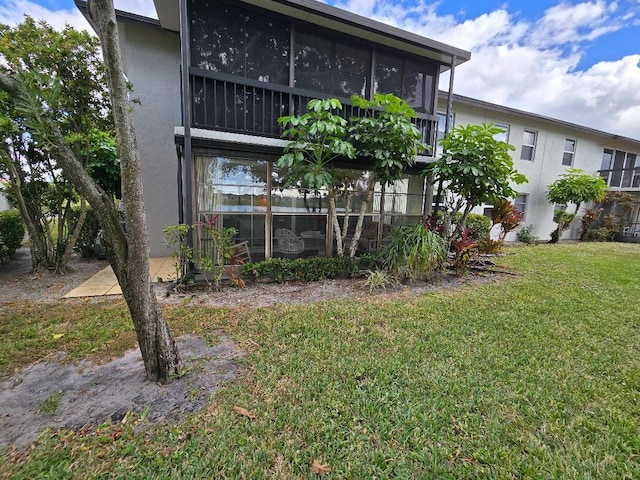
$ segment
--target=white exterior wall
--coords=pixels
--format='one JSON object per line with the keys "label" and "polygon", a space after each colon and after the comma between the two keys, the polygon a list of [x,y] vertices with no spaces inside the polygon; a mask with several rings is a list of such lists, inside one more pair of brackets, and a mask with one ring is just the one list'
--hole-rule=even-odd
{"label": "white exterior wall", "polygon": [[[533,116],[529,117],[512,113],[454,101],[453,106],[454,126],[470,124],[497,123],[509,126],[508,142],[516,148],[511,153],[516,169],[527,177],[530,182],[514,187],[519,193],[528,195],[524,224],[533,226],[532,233],[542,240],[549,240],[551,232],[558,226],[553,222],[554,206],[549,203],[546,197],[547,186],[557,179],[568,167],[562,165],[565,139],[574,139],[576,143],[573,167],[584,169],[588,173],[596,174],[600,167],[604,148],[615,148],[633,152],[638,150],[638,146],[625,145],[623,141],[617,142],[607,136],[601,136],[582,130],[544,120]],[[537,135],[533,161],[520,160],[524,130],[535,131]],[[577,238],[580,233],[580,219],[573,223],[571,230],[564,233],[563,238]],[[438,111],[446,111],[446,104],[441,99]],[[515,240],[515,233],[511,233],[506,240]],[[474,213],[482,213],[484,208],[479,208]]]}
{"label": "white exterior wall", "polygon": [[139,23],[119,23],[119,31],[127,77],[133,85],[132,98],[140,100],[141,104],[135,105],[133,114],[138,146],[140,152],[145,204],[148,222],[151,256],[165,256],[171,254],[164,242],[162,231],[165,225],[178,223],[177,169],[178,165],[174,135],[175,127],[182,124],[181,113],[180,72],[180,43],[178,33],[163,31],[156,27]]}
{"label": "white exterior wall", "polygon": [[2,191],[0,191],[0,211],[8,210],[9,209],[9,205],[7,200]]}

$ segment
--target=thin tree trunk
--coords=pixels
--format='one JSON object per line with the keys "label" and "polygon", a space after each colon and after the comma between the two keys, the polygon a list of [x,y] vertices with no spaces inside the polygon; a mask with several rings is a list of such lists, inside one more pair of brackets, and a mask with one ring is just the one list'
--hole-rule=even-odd
{"label": "thin tree trunk", "polygon": [[[121,163],[122,192],[127,232],[126,240],[121,232],[116,236],[121,246],[114,251],[115,271],[132,316],[147,375],[150,380],[165,381],[179,370],[179,357],[177,348],[159,307],[154,293],[149,270],[149,256],[148,233],[144,203],[139,158],[127,89],[119,46],[118,29],[112,0],[91,0],[89,4],[89,11],[98,29],[108,76]],[[120,228],[112,201],[112,220]]]}
{"label": "thin tree trunk", "polygon": [[348,234],[349,223],[350,211],[350,206],[352,193],[347,187],[345,195],[345,212],[343,217],[342,236],[342,240],[343,252],[342,257],[344,254],[344,250],[346,247],[346,238]]}
{"label": "thin tree trunk", "polygon": [[81,195],[81,203],[80,214],[76,224],[74,227],[74,230],[69,237],[66,243],[65,250],[59,262],[59,265],[66,267],[73,251],[85,222],[87,215],[87,210],[86,199]]}
{"label": "thin tree trunk", "polygon": [[337,214],[335,199],[335,189],[332,188],[329,192],[328,198],[329,202],[329,207],[331,222],[333,226],[334,232],[336,239],[336,245],[337,253],[338,257],[343,257],[343,248],[341,230]]}
{"label": "thin tree trunk", "polygon": [[365,214],[368,206],[372,200],[375,187],[375,179],[371,179],[367,190],[365,199],[362,204],[360,210],[357,222],[354,233],[351,243],[349,255],[353,258],[356,254],[357,248],[362,232]]}
{"label": "thin tree trunk", "polygon": [[385,200],[386,194],[386,183],[382,182],[381,187],[380,212],[380,221],[378,226],[377,239],[377,247],[376,249],[377,253],[380,253],[382,248],[383,233],[384,219]]}

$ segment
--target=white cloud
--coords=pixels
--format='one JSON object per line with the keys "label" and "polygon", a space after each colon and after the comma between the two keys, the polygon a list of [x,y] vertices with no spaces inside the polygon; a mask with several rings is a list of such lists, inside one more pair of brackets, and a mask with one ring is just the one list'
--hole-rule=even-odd
{"label": "white cloud", "polygon": [[7,0],[0,5],[0,23],[13,26],[23,21],[25,14],[37,19],[44,20],[56,29],[63,29],[67,24],[78,29],[92,31],[91,27],[78,9],[72,4],[72,8],[53,11],[27,0]]}
{"label": "white cloud", "polygon": [[[614,133],[640,139],[640,55],[632,55],[613,61],[602,62],[583,70],[578,70],[584,47],[607,33],[638,24],[640,11],[622,7],[616,2],[600,0],[586,1],[572,5],[563,1],[545,11],[539,19],[526,21],[516,12],[509,12],[507,3],[504,7],[460,22],[452,15],[438,16],[436,3],[428,4],[421,0],[411,12],[388,0],[349,0],[337,5],[360,14],[471,51],[473,58],[456,70],[455,91],[463,95],[564,120]],[[444,75],[440,84],[445,90],[448,86],[448,75]]]}

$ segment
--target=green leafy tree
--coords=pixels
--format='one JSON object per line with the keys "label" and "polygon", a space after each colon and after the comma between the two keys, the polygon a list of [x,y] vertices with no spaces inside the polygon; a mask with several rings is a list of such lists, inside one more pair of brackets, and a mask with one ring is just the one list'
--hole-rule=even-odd
{"label": "green leafy tree", "polygon": [[291,139],[277,163],[278,166],[286,171],[288,184],[311,189],[327,189],[331,221],[336,238],[338,255],[343,257],[343,232],[348,224],[340,225],[336,205],[336,197],[343,190],[348,190],[348,181],[334,168],[333,161],[339,157],[352,159],[356,156],[354,146],[346,139],[347,121],[335,112],[342,110],[342,104],[336,99],[321,100],[315,99],[308,102],[306,113],[298,116],[287,116],[277,119],[285,128],[282,135]]}
{"label": "green leafy tree", "polygon": [[[527,182],[526,177],[515,169],[509,151],[515,150],[513,146],[494,137],[503,130],[491,124],[458,126],[449,132],[441,142],[445,153],[425,169],[424,174],[433,176],[435,180],[444,182],[452,197],[450,204],[452,214],[462,211],[462,217],[449,238],[458,238],[465,228],[467,218],[472,209],[483,204],[518,196],[512,185],[518,185]],[[444,234],[449,235],[447,228]]]}
{"label": "green leafy tree", "polygon": [[[104,68],[100,57],[98,40],[86,32],[79,32],[70,27],[57,31],[45,23],[26,16],[24,22],[14,28],[0,24],[0,72],[20,81],[23,97],[9,97],[5,91],[0,96],[0,134],[4,140],[0,148],[0,175],[9,181],[8,195],[20,211],[29,233],[33,269],[43,268],[64,271],[84,224],[87,206],[85,198],[79,195],[60,167],[50,143],[51,134],[32,113],[46,110],[47,116],[55,121],[66,141],[83,162],[112,194],[119,191],[119,173],[118,156],[110,133],[113,127],[110,117],[110,104],[106,93]],[[73,204],[80,203],[80,216],[73,216]]]}
{"label": "green leafy tree", "polygon": [[[5,91],[16,106],[26,104],[32,107],[24,110],[28,124],[35,126],[34,135],[58,163],[66,178],[91,205],[99,220],[103,233],[106,255],[119,283],[132,318],[147,377],[150,381],[169,381],[179,370],[179,352],[154,294],[149,268],[148,229],[146,219],[140,170],[140,157],[137,148],[127,84],[125,80],[119,44],[117,23],[112,0],[92,0],[89,4],[89,11],[100,37],[105,68],[108,72],[109,90],[121,163],[122,197],[127,225],[127,233],[122,228],[113,196],[103,189],[88,173],[86,164],[77,147],[63,130],[65,123],[60,123],[58,112],[42,102],[34,102],[35,92],[30,89],[28,82],[32,77],[19,74],[9,75],[0,72],[0,90]],[[61,79],[52,76],[41,93],[56,98]]]}
{"label": "green leafy tree", "polygon": [[[354,257],[358,245],[367,208],[372,201],[375,185],[379,182],[383,189],[401,179],[407,169],[415,164],[417,155],[428,150],[428,146],[422,140],[422,134],[411,120],[417,117],[416,112],[403,100],[392,94],[375,94],[372,102],[356,95],[351,97],[352,105],[361,109],[361,115],[350,117],[348,130],[350,142],[355,146],[357,156],[365,158],[370,166],[365,199],[362,203],[350,249],[350,256]],[[381,201],[381,216],[385,205]],[[378,237],[378,246],[382,244],[382,239]],[[379,229],[379,237],[383,232]]]}
{"label": "green leafy tree", "polygon": [[[600,176],[588,174],[581,169],[575,168],[570,168],[548,187],[547,196],[550,203],[555,204],[563,204],[567,205],[564,211],[555,214],[554,219],[559,225],[552,235],[551,243],[555,243],[559,242],[563,231],[569,228],[572,222],[577,215],[583,203],[598,202],[605,200],[607,187],[606,182]],[[569,202],[575,204],[575,210],[571,215],[567,210]]]}

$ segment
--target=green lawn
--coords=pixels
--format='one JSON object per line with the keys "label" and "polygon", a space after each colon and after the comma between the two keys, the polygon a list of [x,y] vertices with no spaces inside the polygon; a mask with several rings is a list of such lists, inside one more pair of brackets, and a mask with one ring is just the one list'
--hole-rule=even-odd
{"label": "green lawn", "polygon": [[[190,307],[167,309],[167,316],[176,332],[207,332],[220,327],[252,351],[242,360],[247,375],[213,396],[208,407],[177,427],[137,427],[133,421],[124,425],[104,426],[89,435],[44,435],[35,450],[17,463],[5,459],[0,471],[16,478],[111,477],[136,478],[316,478],[310,469],[314,460],[330,465],[331,473],[323,478],[583,478],[606,479],[640,478],[640,245],[594,243],[514,248],[499,260],[502,267],[518,273],[495,282],[430,294],[399,302],[373,296],[369,302],[338,302],[237,312]],[[132,341],[123,305],[101,304],[78,308],[66,318],[67,306],[59,305],[49,309],[59,319],[39,327],[43,315],[37,309],[15,306],[0,313],[2,329],[0,373],[7,375],[16,367],[55,348],[67,348],[73,356],[110,354]],[[98,322],[100,339],[87,347],[80,332],[89,328]],[[253,421],[235,414],[232,408],[238,404],[257,416]],[[18,361],[13,358],[19,341],[31,351]],[[54,343],[50,339],[54,333],[66,333]],[[109,333],[109,324],[120,333]]]}

